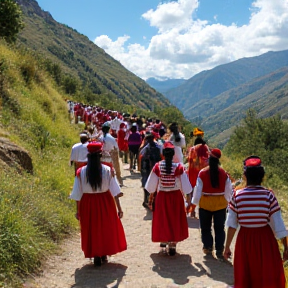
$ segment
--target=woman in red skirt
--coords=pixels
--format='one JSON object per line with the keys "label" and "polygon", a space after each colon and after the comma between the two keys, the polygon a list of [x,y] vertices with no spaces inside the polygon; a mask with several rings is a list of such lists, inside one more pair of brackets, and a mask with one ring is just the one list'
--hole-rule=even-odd
{"label": "woman in red skirt", "polygon": [[234,262],[234,288],[285,288],[285,279],[282,261],[276,238],[281,239],[284,246],[283,260],[288,259],[287,236],[288,234],[283,221],[279,205],[273,191],[269,190],[261,185],[265,173],[259,157],[255,156],[251,156],[244,160],[244,176],[246,179],[246,187],[236,191],[229,205],[229,212],[226,224],[228,227],[228,233],[225,247],[224,256],[227,260],[231,255],[230,245],[239,224],[241,226],[236,240]]}
{"label": "woman in red skirt", "polygon": [[153,168],[146,183],[145,188],[151,195],[156,195],[152,223],[152,242],[160,242],[161,248],[168,243],[169,253],[171,255],[175,255],[176,251],[176,243],[185,239],[188,238],[188,227],[183,193],[187,195],[187,201],[189,205],[191,203],[191,199],[190,195],[192,188],[187,175],[182,164],[173,162],[172,160],[174,155],[174,145],[170,142],[165,142],[163,145],[163,155],[165,160],[158,162]]}
{"label": "woman in red skirt", "polygon": [[98,142],[92,142],[87,145],[88,153],[88,161],[87,165],[79,169],[75,178],[73,189],[71,193],[70,198],[77,201],[77,209],[76,218],[80,221],[81,233],[81,243],[82,249],[86,258],[94,258],[94,266],[100,266],[102,262],[107,261],[107,255],[113,255],[127,249],[126,239],[123,227],[119,218],[123,218],[123,214],[118,196],[121,192],[118,182],[112,177],[110,167],[100,163],[102,148],[102,143]]}

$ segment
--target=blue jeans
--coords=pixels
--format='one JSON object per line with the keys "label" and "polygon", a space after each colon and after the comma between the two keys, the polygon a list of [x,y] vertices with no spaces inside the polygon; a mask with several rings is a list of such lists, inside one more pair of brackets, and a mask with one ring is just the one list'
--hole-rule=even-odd
{"label": "blue jeans", "polygon": [[210,249],[208,248],[213,248],[213,244],[212,227],[212,217],[213,219],[214,225],[215,241],[215,245],[216,253],[219,252],[219,253],[223,252],[224,248],[225,236],[225,227],[226,213],[226,209],[227,208],[216,211],[209,211],[202,208],[199,208],[199,214],[201,233],[201,237],[203,245],[203,248]]}

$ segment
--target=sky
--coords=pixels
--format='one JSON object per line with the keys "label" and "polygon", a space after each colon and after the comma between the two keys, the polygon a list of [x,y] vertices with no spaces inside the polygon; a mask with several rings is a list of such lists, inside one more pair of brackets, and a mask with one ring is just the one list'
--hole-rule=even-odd
{"label": "sky", "polygon": [[270,51],[288,50],[288,0],[144,0],[36,0],[42,9],[49,12],[56,21],[69,26],[87,37],[98,46],[102,48],[110,55],[130,71],[145,80],[151,77],[159,79],[188,79],[205,70],[209,70],[219,65],[231,62],[241,58],[257,56]]}

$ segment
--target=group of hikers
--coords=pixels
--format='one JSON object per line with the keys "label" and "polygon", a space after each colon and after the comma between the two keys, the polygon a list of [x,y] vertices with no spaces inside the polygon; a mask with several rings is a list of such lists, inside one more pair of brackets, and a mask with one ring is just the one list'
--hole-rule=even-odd
{"label": "group of hikers", "polygon": [[[74,115],[74,123],[85,122],[85,130],[80,133],[80,142],[72,147],[70,160],[75,166],[75,179],[70,198],[76,201],[76,218],[80,221],[82,249],[86,258],[93,258],[95,267],[108,261],[107,256],[127,250],[126,236],[121,221],[123,215],[120,200],[123,183],[121,175],[121,162],[129,164],[130,172],[140,171],[144,197],[142,205],[153,213],[152,222],[152,242],[160,242],[160,247],[167,250],[170,256],[175,256],[177,243],[189,238],[187,216],[195,217],[195,208],[198,206],[203,254],[210,255],[215,254],[218,259],[227,260],[231,257],[231,243],[237,229],[239,229],[233,254],[235,288],[284,288],[286,283],[283,265],[283,261],[288,259],[287,231],[281,213],[280,207],[273,191],[262,186],[265,170],[259,157],[254,155],[247,157],[243,162],[243,181],[241,187],[235,187],[228,173],[221,167],[220,160],[222,153],[220,149],[209,147],[204,139],[204,132],[199,128],[193,129],[194,144],[186,150],[185,138],[176,122],[166,126],[160,119],[150,119],[143,116],[132,115],[67,101],[69,115]],[[282,255],[279,250],[277,239],[281,239],[284,251]]]}

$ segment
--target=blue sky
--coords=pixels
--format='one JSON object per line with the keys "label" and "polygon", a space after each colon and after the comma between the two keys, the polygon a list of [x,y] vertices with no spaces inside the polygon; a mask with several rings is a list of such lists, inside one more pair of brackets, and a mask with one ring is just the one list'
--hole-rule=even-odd
{"label": "blue sky", "polygon": [[204,70],[245,57],[257,56],[268,51],[288,50],[288,0],[172,0],[168,1],[150,0],[36,0],[43,10],[49,11],[54,19],[75,29],[86,36],[113,57],[118,60],[129,70],[144,79],[151,77],[183,78],[187,79]]}

